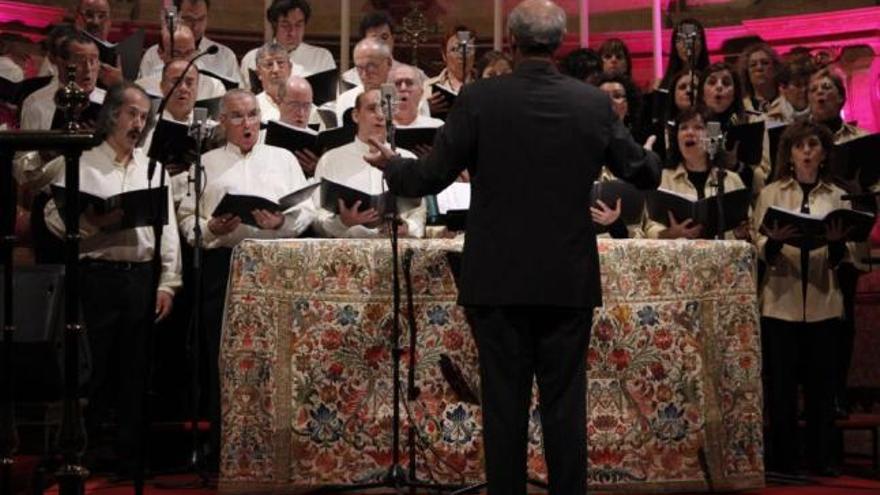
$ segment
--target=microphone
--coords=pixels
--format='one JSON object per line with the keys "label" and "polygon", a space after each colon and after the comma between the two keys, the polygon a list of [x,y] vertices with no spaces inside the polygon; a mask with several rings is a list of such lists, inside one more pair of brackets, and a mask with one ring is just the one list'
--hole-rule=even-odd
{"label": "microphone", "polygon": [[721,127],[720,122],[714,121],[708,121],[706,129],[706,136],[702,138],[703,149],[709,154],[710,160],[714,160],[716,156],[723,147],[725,143],[726,139]]}
{"label": "microphone", "polygon": [[[167,94],[164,95],[158,106],[156,114],[158,119],[161,119],[168,102],[176,89],[184,79],[184,77],[179,77],[174,83]],[[212,45],[204,51],[199,53],[190,60],[182,73],[185,75],[199,58],[208,55],[216,54],[220,49],[216,45]],[[148,166],[148,181],[152,179],[155,169],[156,159],[151,159]]]}
{"label": "microphone", "polygon": [[471,38],[471,31],[462,30],[456,32],[457,41],[460,46],[466,45],[470,42]]}
{"label": "microphone", "polygon": [[383,112],[384,113],[387,137],[386,138],[391,145],[393,150],[395,147],[393,117],[393,111],[397,97],[396,88],[393,83],[382,83],[380,89]]}

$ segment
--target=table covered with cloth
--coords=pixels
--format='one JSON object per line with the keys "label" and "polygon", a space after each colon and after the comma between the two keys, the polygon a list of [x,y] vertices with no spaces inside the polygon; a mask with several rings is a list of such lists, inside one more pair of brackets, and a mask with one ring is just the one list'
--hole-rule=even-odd
{"label": "table covered with cloth", "polygon": [[[753,246],[743,242],[702,241],[599,240],[604,306],[594,312],[588,361],[588,479],[591,489],[652,492],[748,489],[763,486],[761,360]],[[226,300],[221,357],[222,416],[221,493],[281,492],[316,485],[358,483],[382,476],[391,462],[392,364],[389,340],[392,324],[392,260],[388,240],[304,240],[242,242],[234,251]],[[462,250],[461,240],[401,240],[400,251],[412,249],[412,284],[417,335],[416,382],[421,394],[415,401],[401,401],[403,463],[407,466],[406,429],[415,425],[417,475],[421,480],[466,484],[483,479],[479,406],[464,400],[468,391],[480,396],[476,348],[462,308],[456,304],[457,290],[446,252]],[[539,415],[534,406],[529,431],[529,473],[536,478],[545,478]],[[405,398],[408,335],[406,293],[402,290],[402,384]]]}

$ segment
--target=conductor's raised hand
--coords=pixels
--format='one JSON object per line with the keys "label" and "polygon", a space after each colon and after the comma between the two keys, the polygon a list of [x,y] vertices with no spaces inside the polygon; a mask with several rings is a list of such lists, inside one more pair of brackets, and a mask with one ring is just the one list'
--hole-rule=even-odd
{"label": "conductor's raised hand", "polygon": [[397,156],[390,148],[373,137],[367,139],[370,146],[370,152],[362,158],[372,166],[383,171],[391,159]]}
{"label": "conductor's raised hand", "polygon": [[277,230],[283,225],[285,216],[283,214],[263,209],[256,209],[251,211],[258,226],[264,230]]}
{"label": "conductor's raised hand", "polygon": [[377,222],[380,218],[378,211],[372,208],[362,211],[357,211],[361,204],[360,200],[356,201],[351,208],[347,208],[341,198],[338,201],[339,213],[340,219],[346,227],[351,227],[357,225],[371,224]]}
{"label": "conductor's raised hand", "polygon": [[241,223],[240,217],[228,213],[212,218],[208,223],[208,228],[214,235],[219,236],[228,234],[234,231]]}

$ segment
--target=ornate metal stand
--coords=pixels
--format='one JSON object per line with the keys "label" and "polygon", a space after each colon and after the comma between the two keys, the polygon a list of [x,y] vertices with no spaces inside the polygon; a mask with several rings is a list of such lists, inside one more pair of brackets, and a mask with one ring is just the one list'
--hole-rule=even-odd
{"label": "ornate metal stand", "polygon": [[57,107],[65,113],[68,127],[60,131],[0,131],[0,162],[4,203],[3,223],[4,307],[2,389],[0,416],[0,471],[2,494],[11,493],[11,473],[18,444],[14,415],[13,372],[10,358],[13,351],[12,253],[15,242],[14,232],[16,203],[12,172],[12,160],[14,152],[24,150],[58,150],[65,158],[66,189],[65,206],[65,314],[63,415],[58,437],[63,463],[57,475],[62,495],[82,495],[88,471],[80,464],[86,441],[80,404],[78,399],[79,371],[78,341],[84,329],[79,317],[79,159],[83,151],[98,144],[93,131],[81,131],[77,122],[79,114],[88,102],[88,97],[75,84],[68,67],[68,85],[60,88],[56,96]]}

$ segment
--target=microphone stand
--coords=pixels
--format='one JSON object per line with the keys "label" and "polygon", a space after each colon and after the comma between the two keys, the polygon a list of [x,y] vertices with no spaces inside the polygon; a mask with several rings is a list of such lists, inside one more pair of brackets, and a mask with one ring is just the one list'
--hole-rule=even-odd
{"label": "microphone stand", "polygon": [[696,62],[696,54],[694,48],[694,39],[695,33],[686,35],[685,42],[688,63],[690,74],[689,78],[690,80],[689,96],[691,107],[695,107],[697,103],[696,101],[697,97],[697,91],[696,70],[695,66]]}
{"label": "microphone stand", "polygon": [[[401,425],[400,411],[401,375],[400,363],[403,350],[400,345],[401,330],[400,323],[399,227],[402,223],[398,216],[397,200],[394,195],[388,194],[385,199],[385,219],[388,226],[392,260],[392,330],[390,338],[392,365],[392,460],[382,479],[376,482],[339,486],[327,486],[318,489],[313,493],[358,491],[376,488],[392,488],[398,493],[402,493],[404,489],[409,489],[410,494],[415,494],[415,489],[444,490],[453,490],[459,486],[433,484],[417,480],[415,473],[415,426],[411,425],[408,430],[409,460],[409,470],[405,471],[401,463],[400,433]],[[410,283],[407,287],[410,313],[410,346],[407,399],[415,401],[419,393],[415,385],[415,324]],[[387,138],[392,151],[396,150],[396,142],[392,114],[392,94],[383,92],[382,96]],[[408,248],[405,260],[406,265],[404,269],[408,280],[412,254],[412,250]]]}
{"label": "microphone stand", "polygon": [[725,177],[727,172],[720,160],[721,151],[723,147],[724,140],[722,136],[718,144],[710,144],[709,159],[710,157],[710,170],[715,170],[716,174],[716,183],[717,222],[716,239],[723,241],[726,229],[723,197],[725,193],[724,186]]}

